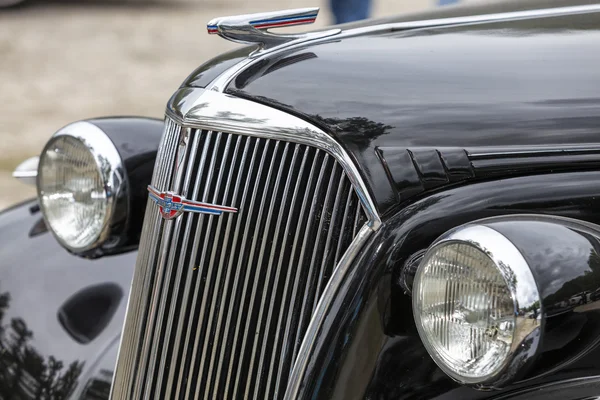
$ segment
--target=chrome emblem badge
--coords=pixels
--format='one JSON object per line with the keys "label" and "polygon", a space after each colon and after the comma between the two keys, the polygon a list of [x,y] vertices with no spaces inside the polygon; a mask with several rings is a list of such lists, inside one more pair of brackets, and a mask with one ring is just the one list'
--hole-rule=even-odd
{"label": "chrome emblem badge", "polygon": [[238,208],[217,205],[188,200],[181,196],[172,192],[161,192],[150,185],[148,187],[149,196],[159,207],[161,215],[165,219],[173,219],[185,212],[190,212],[214,215],[220,215],[224,212],[233,213],[237,213]]}

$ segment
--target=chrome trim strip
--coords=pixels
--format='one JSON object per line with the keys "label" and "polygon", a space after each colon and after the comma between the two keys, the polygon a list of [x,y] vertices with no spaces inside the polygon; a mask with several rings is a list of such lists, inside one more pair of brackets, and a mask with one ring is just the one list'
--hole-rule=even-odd
{"label": "chrome trim strip", "polygon": [[470,160],[477,160],[493,158],[526,157],[564,156],[581,155],[598,155],[600,152],[600,146],[596,144],[576,145],[565,145],[561,144],[560,147],[553,145],[543,145],[527,146],[524,150],[523,146],[508,146],[500,148],[478,147],[470,148],[466,148],[467,153]]}
{"label": "chrome trim strip", "polygon": [[168,115],[183,126],[240,134],[293,142],[321,148],[334,157],[341,165],[354,186],[367,214],[369,226],[376,230],[381,223],[376,207],[371,199],[367,188],[351,158],[342,146],[329,135],[308,122],[279,110],[251,101],[225,94],[199,88],[181,88],[171,97],[166,110]]}
{"label": "chrome trim strip", "polygon": [[316,35],[317,31],[307,38],[295,40],[273,48],[264,53],[258,52],[256,56],[245,59],[224,72],[209,85],[207,89],[221,92],[242,72],[252,65],[279,52],[300,48],[317,43],[322,43],[332,39],[337,40],[360,35],[429,28],[436,28],[470,24],[485,23],[527,19],[537,17],[551,17],[567,15],[573,15],[592,12],[600,12],[600,4],[572,6],[533,10],[517,11],[501,13],[484,14],[469,16],[434,19],[381,24],[344,30],[339,33],[331,32],[320,37]]}
{"label": "chrome trim strip", "polygon": [[357,208],[354,218],[353,229],[353,236],[356,237],[358,229],[362,228],[361,227],[359,224],[360,216],[360,210]]}
{"label": "chrome trim strip", "polygon": [[[444,27],[460,25],[485,23],[528,19],[540,17],[543,18],[594,12],[600,12],[600,4],[587,5],[560,7],[541,9],[474,15],[470,16],[456,17],[404,22],[384,24],[368,27],[357,28],[346,31],[348,36],[353,36],[377,32],[409,30],[428,28]],[[343,33],[341,36],[346,37]]]}
{"label": "chrome trim strip", "polygon": [[[352,196],[347,194],[347,198],[346,202],[343,216],[343,220],[341,230],[342,233],[345,232],[346,226],[348,221],[351,202],[352,200]],[[342,249],[341,245],[342,241],[338,241],[338,245],[336,249],[335,259],[339,262],[341,254]],[[349,185],[350,194],[352,190],[352,185]],[[351,228],[354,230],[354,227]]]}

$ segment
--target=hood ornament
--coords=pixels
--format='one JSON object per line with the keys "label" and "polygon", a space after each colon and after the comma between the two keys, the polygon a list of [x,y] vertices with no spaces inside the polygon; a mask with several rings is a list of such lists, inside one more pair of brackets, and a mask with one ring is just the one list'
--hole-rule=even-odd
{"label": "hood ornament", "polygon": [[310,24],[314,23],[317,17],[319,11],[318,7],[311,8],[295,9],[273,12],[261,13],[217,18],[210,21],[207,27],[209,34],[216,34],[230,41],[247,44],[258,44],[260,47],[258,52],[263,53],[263,52],[293,41],[302,41],[334,35],[342,31],[339,29],[334,29],[325,31],[295,34],[275,34],[267,31],[268,29],[282,27]]}
{"label": "hood ornament", "polygon": [[220,215],[224,212],[237,213],[238,208],[217,205],[188,200],[181,196],[172,192],[161,192],[149,184],[148,188],[149,196],[159,207],[161,214],[164,219],[173,219],[185,212],[191,212],[215,215]]}

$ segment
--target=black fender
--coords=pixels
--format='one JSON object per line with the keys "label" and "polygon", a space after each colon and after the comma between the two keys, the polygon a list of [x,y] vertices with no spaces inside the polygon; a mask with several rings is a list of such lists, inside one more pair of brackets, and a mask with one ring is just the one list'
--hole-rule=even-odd
{"label": "black fender", "polygon": [[[412,313],[411,298],[403,282],[403,269],[439,236],[451,228],[482,218],[515,214],[544,214],[568,217],[599,224],[600,171],[585,172],[527,176],[467,185],[425,196],[386,220],[361,251],[340,287],[321,327],[302,380],[300,398],[321,399],[409,399],[454,398],[466,399],[501,398],[531,398],[531,389],[553,384],[548,390],[569,387],[568,392],[560,391],[562,399],[577,399],[599,394],[600,390],[600,347],[593,347],[574,362],[550,374],[539,376],[540,368],[533,367],[526,379],[498,392],[481,392],[455,383],[438,368],[428,354],[417,333]],[[598,330],[598,316],[593,313],[584,313],[577,316],[582,323],[576,327],[580,333]],[[563,344],[563,356],[568,357],[570,346],[576,345],[579,334]]]}
{"label": "black fender", "polygon": [[0,212],[0,398],[50,398],[63,399],[72,394],[81,393],[91,380],[97,380],[99,362],[107,366],[104,375],[112,374],[128,296],[137,250],[92,260],[74,256],[64,250],[45,227],[36,200],[32,200]]}

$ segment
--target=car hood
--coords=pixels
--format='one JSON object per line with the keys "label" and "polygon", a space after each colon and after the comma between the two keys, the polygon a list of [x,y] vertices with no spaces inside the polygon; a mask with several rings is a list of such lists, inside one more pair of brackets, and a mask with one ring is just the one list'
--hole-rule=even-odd
{"label": "car hood", "polygon": [[[600,58],[600,12],[588,12],[549,17],[534,17],[497,22],[476,23],[405,30],[393,25],[379,31],[330,38],[326,41],[275,53],[260,60],[239,74],[226,89],[227,93],[261,102],[307,119],[333,135],[342,143],[358,164],[382,214],[420,193],[444,184],[479,178],[487,178],[489,174],[530,173],[536,170],[518,156],[519,169],[506,160],[506,154],[514,154],[516,150],[527,155],[571,147],[579,151],[585,145],[598,143],[600,127]],[[540,167],[558,169],[567,164],[581,166],[568,157]],[[192,76],[185,85],[197,86]]]}

